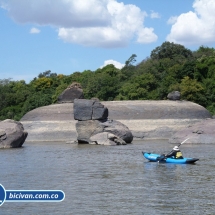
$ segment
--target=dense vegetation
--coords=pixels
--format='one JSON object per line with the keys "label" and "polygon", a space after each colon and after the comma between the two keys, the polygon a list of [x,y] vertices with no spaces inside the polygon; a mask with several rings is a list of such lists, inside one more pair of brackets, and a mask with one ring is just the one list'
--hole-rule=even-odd
{"label": "dense vegetation", "polygon": [[98,97],[101,101],[122,100],[157,100],[166,99],[168,93],[174,90],[180,91],[182,99],[195,102],[207,108],[213,115],[215,111],[215,49],[201,46],[198,50],[193,52],[181,45],[168,42],[164,42],[163,44],[152,51],[150,57],[135,66],[136,58],[135,53],[125,62],[125,66],[121,70],[114,67],[114,65],[108,65],[101,69],[100,68],[95,71],[86,70],[82,72],[75,72],[70,75],[65,75],[53,73],[49,70],[41,73],[28,84],[23,81],[14,81],[7,79],[0,80],[0,120],[8,118],[18,120],[27,112],[35,108],[51,104],[56,102],[59,95],[69,85],[73,82],[79,82],[83,88],[85,98]]}

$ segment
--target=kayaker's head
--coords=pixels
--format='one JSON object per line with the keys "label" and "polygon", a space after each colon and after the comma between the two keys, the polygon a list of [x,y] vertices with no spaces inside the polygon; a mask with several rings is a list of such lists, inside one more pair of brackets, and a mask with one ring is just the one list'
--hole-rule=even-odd
{"label": "kayaker's head", "polygon": [[174,146],[173,150],[175,151],[179,151],[179,147],[178,146]]}

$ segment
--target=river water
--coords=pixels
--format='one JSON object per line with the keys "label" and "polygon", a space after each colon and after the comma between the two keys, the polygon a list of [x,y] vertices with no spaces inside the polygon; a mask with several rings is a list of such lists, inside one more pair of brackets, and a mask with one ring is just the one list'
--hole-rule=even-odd
{"label": "river water", "polygon": [[18,149],[12,149],[0,150],[0,183],[4,186],[6,190],[62,190],[65,194],[65,199],[61,202],[50,203],[40,202],[29,203],[25,202],[5,202],[0,208],[0,214],[6,215],[11,214],[33,215],[40,214],[61,214],[88,215],[93,214],[116,215],[121,214],[150,215],[171,214],[208,215],[215,214],[215,191],[214,187],[215,183],[215,146],[211,145],[190,145],[185,143],[181,148],[182,152],[185,157],[196,157],[200,159],[195,165],[189,164],[163,164],[148,162],[142,155],[142,151],[158,153],[164,153],[170,151],[173,146],[164,141],[157,141],[136,141],[132,144],[124,146],[105,146],[83,145],[60,143],[31,143],[26,142],[22,148]]}

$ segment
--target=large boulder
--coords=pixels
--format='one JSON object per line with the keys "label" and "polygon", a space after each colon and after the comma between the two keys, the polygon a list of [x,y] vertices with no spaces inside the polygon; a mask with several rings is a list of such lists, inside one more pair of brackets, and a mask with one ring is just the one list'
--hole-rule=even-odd
{"label": "large boulder", "polygon": [[101,124],[101,123],[103,123],[98,120],[89,120],[87,121],[79,121],[76,123],[77,139],[79,143],[89,143],[90,141],[90,137],[102,132],[103,132],[104,128]]}
{"label": "large boulder", "polygon": [[173,91],[167,95],[167,98],[170,100],[175,100],[173,101],[177,100],[180,100],[180,92],[178,91]]}
{"label": "large boulder", "polygon": [[19,122],[12,120],[8,119],[0,122],[0,148],[17,148],[22,146],[26,139],[28,134],[26,131],[24,131],[23,125]]}
{"label": "large boulder", "polygon": [[[127,126],[118,121],[108,119],[108,110],[105,106],[100,103],[98,99],[93,99],[89,100],[85,99],[74,99],[74,119],[79,121],[76,124],[77,137],[78,143],[91,143],[93,142],[97,144],[110,145],[120,145],[126,143],[131,143],[133,139],[133,135]],[[104,141],[100,140],[104,137]],[[100,138],[97,141],[96,138]]]}
{"label": "large boulder", "polygon": [[98,120],[107,119],[108,117],[108,109],[97,100],[78,99],[75,99],[74,102],[74,119],[77,120],[81,121],[92,120]]}
{"label": "large boulder", "polygon": [[204,144],[215,144],[215,119],[206,119],[202,121],[179,131],[174,134],[169,140],[169,143],[175,144],[179,144],[180,143],[187,138],[189,138],[186,142],[186,143],[199,144],[199,143]]}
{"label": "large boulder", "polygon": [[58,98],[58,103],[73,103],[74,101],[74,99],[80,99],[84,98],[83,91],[81,85],[78,83],[75,82],[73,83],[68,87],[64,90]]}
{"label": "large boulder", "polygon": [[102,123],[102,124],[104,127],[104,132],[108,132],[113,134],[117,136],[123,140],[127,143],[131,143],[133,140],[133,136],[131,132],[127,126],[120,122],[115,120],[107,120]]}
{"label": "large boulder", "polygon": [[90,120],[86,121],[79,121],[76,123],[77,139],[79,143],[90,143],[92,140],[90,138],[95,135],[99,133],[105,132],[113,134],[127,143],[131,143],[133,140],[133,136],[131,132],[128,128],[128,127],[121,123],[121,122],[113,120]]}

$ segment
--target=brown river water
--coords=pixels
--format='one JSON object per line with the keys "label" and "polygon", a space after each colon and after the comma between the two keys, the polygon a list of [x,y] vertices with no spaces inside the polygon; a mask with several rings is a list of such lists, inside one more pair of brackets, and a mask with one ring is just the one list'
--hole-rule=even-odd
{"label": "brown river water", "polygon": [[147,161],[142,155],[142,151],[158,153],[164,153],[169,152],[174,145],[168,144],[166,140],[146,141],[136,141],[132,144],[124,146],[107,146],[81,145],[51,142],[38,143],[26,142],[22,148],[18,149],[12,149],[0,150],[0,183],[4,186],[6,190],[62,190],[65,194],[65,199],[61,202],[35,202],[31,203],[23,202],[5,202],[0,208],[0,214],[7,215],[22,214],[27,215],[46,214],[62,214],[87,215],[102,214],[106,215],[121,214],[154,215],[167,214],[210,215],[215,214],[215,145],[195,145],[185,144],[181,146],[184,157],[195,157],[201,159],[194,164],[161,164]]}

